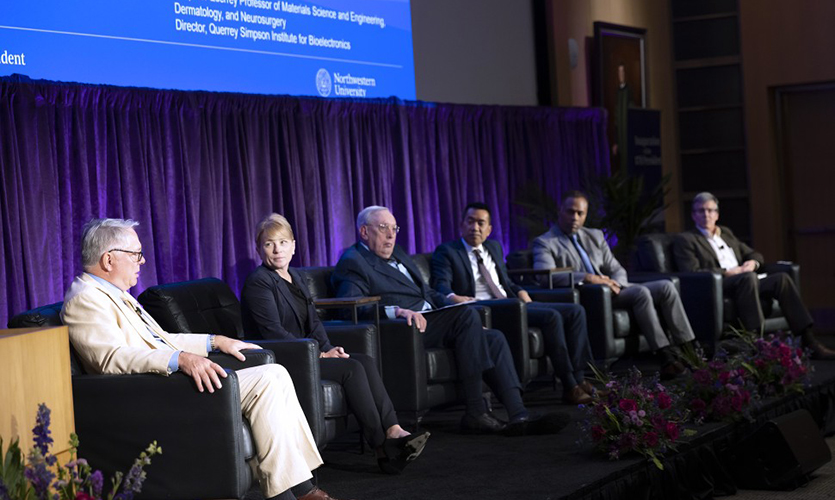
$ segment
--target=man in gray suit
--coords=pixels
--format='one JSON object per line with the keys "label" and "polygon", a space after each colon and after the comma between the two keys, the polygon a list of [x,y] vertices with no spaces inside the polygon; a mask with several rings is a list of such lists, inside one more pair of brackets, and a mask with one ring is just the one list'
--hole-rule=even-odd
{"label": "man in gray suit", "polygon": [[[678,345],[693,341],[695,337],[688,320],[678,292],[673,283],[667,280],[654,281],[640,284],[629,283],[627,273],[612,253],[601,230],[583,228],[588,212],[588,199],[581,191],[570,191],[563,196],[557,224],[551,230],[535,239],[533,243],[534,269],[545,269],[558,267],[557,262],[563,262],[574,269],[574,279],[576,283],[598,284],[607,286],[612,290],[614,307],[630,309],[652,349],[659,355],[662,364],[661,375],[666,378],[682,374],[685,370],[671,348],[671,343]],[[670,334],[670,340],[662,327],[656,311],[656,305],[661,310]]]}

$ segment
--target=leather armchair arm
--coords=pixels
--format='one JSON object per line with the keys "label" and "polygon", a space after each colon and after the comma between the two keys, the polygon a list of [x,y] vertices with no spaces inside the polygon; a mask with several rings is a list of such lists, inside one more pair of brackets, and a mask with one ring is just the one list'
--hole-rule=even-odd
{"label": "leather armchair arm", "polygon": [[79,455],[87,459],[94,468],[101,468],[107,478],[118,470],[127,473],[135,458],[155,439],[162,448],[163,454],[153,458],[153,464],[147,469],[148,477],[143,487],[143,496],[150,498],[243,498],[250,484],[251,474],[245,461],[246,453],[238,380],[234,372],[230,371],[221,388],[212,393],[199,393],[190,378],[182,373],[175,373],[168,377],[149,374],[127,375],[80,375],[72,378],[76,428],[81,444]]}
{"label": "leather armchair arm", "polygon": [[383,370],[383,382],[397,412],[417,412],[427,409],[428,405],[427,394],[427,386],[428,376],[426,362],[426,355],[422,335],[415,326],[409,326],[404,319],[391,320],[387,319],[381,319],[381,354]]}
{"label": "leather armchair arm", "polygon": [[566,288],[542,289],[527,290],[530,296],[533,301],[542,302],[575,303],[580,304],[580,295],[578,290],[574,288]]}
{"label": "leather armchair arm", "polygon": [[487,305],[477,303],[472,305],[478,312],[482,323],[482,327],[489,329],[493,327],[493,315],[490,307]]}
{"label": "leather armchair arm", "polygon": [[493,327],[501,331],[507,340],[518,376],[523,385],[531,379],[529,363],[530,355],[530,342],[528,334],[528,325],[527,310],[523,301],[514,297],[513,299],[496,299],[477,303],[490,307]]}
{"label": "leather armchair arm", "polygon": [[757,272],[760,273],[766,273],[770,274],[779,272],[783,272],[789,274],[799,291],[800,289],[800,265],[792,262],[778,262],[776,263],[764,263]]}
{"label": "leather armchair arm", "polygon": [[275,356],[272,351],[261,349],[247,349],[240,352],[246,357],[245,361],[241,361],[231,355],[223,353],[210,353],[208,357],[212,361],[229,370],[239,370],[260,365],[275,363]]}
{"label": "leather armchair arm", "polygon": [[628,280],[632,283],[644,283],[653,281],[664,280],[672,281],[679,293],[681,293],[681,285],[678,273],[673,274],[669,273],[641,272],[637,273],[631,273]]}
{"label": "leather armchair arm", "polygon": [[318,446],[324,446],[325,431],[323,394],[321,384],[320,365],[318,359],[320,350],[317,341],[310,339],[282,340],[259,340],[258,344],[274,353],[276,362],[286,368],[294,383],[296,394]]}
{"label": "leather armchair arm", "polygon": [[363,322],[356,324],[348,322],[338,321],[329,321],[324,323],[326,332],[332,344],[344,347],[348,353],[362,353],[379,360],[378,343],[378,336],[376,327],[373,323]]}
{"label": "leather armchair arm", "polygon": [[619,356],[614,347],[615,343],[613,318],[612,297],[611,289],[605,285],[584,284],[579,288],[581,305],[585,308],[588,326],[589,338],[595,360],[610,360]]}

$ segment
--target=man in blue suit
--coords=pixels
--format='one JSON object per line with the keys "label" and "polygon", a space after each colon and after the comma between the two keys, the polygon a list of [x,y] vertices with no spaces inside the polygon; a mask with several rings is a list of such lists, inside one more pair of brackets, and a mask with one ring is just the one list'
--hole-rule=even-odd
{"label": "man in blue suit", "polygon": [[563,387],[563,400],[573,404],[586,404],[591,402],[594,389],[591,383],[585,379],[584,369],[592,359],[584,307],[571,303],[535,303],[524,289],[511,281],[507,273],[501,244],[497,241],[487,239],[492,232],[491,215],[488,205],[481,203],[470,203],[465,209],[460,226],[461,238],[438,246],[432,256],[432,287],[446,298],[456,302],[512,298],[518,298],[526,303],[529,324],[541,329],[546,352]]}
{"label": "man in blue suit", "polygon": [[[332,276],[332,282],[338,296],[380,296],[381,313],[390,318],[403,318],[422,332],[424,344],[427,348],[448,347],[454,350],[466,403],[466,412],[461,422],[462,429],[471,432],[497,432],[506,431],[510,434],[556,432],[566,424],[550,416],[544,419],[532,416],[524,406],[521,395],[521,385],[517,376],[506,340],[501,332],[482,328],[480,317],[476,310],[468,306],[440,309],[454,303],[429,287],[423,280],[415,264],[402,248],[396,246],[396,238],[400,228],[391,212],[385,207],[371,206],[362,210],[357,217],[357,225],[360,241],[345,251],[339,261]],[[489,413],[482,397],[482,376],[505,407],[509,418],[507,426]]]}

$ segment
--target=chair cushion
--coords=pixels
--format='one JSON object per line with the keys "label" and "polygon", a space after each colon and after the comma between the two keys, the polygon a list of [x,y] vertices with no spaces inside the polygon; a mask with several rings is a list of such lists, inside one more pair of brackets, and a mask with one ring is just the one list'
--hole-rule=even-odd
{"label": "chair cushion", "polygon": [[153,286],[148,288],[138,297],[139,301],[165,331],[172,332],[201,333],[212,333],[239,339],[243,338],[243,334],[240,305],[236,296],[225,282],[216,278],[203,278],[203,279]]}
{"label": "chair cushion", "polygon": [[429,383],[455,381],[457,378],[457,371],[455,358],[452,350],[439,348],[433,349],[426,349],[427,377]]}

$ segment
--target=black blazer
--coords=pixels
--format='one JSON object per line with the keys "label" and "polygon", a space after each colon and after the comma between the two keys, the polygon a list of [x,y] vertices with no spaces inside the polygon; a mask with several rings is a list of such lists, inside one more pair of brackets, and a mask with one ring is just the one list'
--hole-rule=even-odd
{"label": "black blazer", "polygon": [[[673,251],[677,269],[682,272],[699,271],[709,271],[723,273],[716,254],[707,239],[698,229],[694,228],[686,232],[678,234],[674,240]],[[765,262],[762,255],[746,244],[740,241],[735,237],[730,229],[724,226],[718,226],[721,230],[721,237],[733,251],[740,265],[747,260],[755,260],[761,265]]]}
{"label": "black blazer", "polygon": [[279,339],[290,339],[309,338],[318,341],[321,352],[326,352],[333,348],[313,305],[310,293],[302,276],[293,268],[288,269],[293,281],[300,288],[307,299],[307,322],[303,325],[300,320],[300,312],[296,310],[296,304],[287,283],[275,272],[262,264],[246,278],[241,295],[243,328],[248,338]]}
{"label": "black blazer", "polygon": [[[461,238],[438,246],[432,256],[432,267],[431,283],[433,288],[446,297],[451,293],[473,297],[475,296],[475,280],[470,261],[464,244]],[[507,273],[501,244],[494,240],[485,240],[483,245],[493,261],[496,265],[500,284],[508,295],[508,298],[515,298],[523,289],[512,281]]]}
{"label": "black blazer", "polygon": [[[424,301],[429,302],[433,307],[438,308],[451,304],[445,297],[428,286],[423,280],[419,271],[413,261],[400,246],[395,245],[392,256],[404,265],[414,281],[413,282],[378,256],[365,248],[362,244],[357,243],[346,250],[340,258],[331,277],[332,283],[338,297],[365,296],[381,296],[379,304],[381,316],[385,317],[384,306],[395,306],[418,311],[422,309]],[[366,309],[363,314],[371,312]]]}

